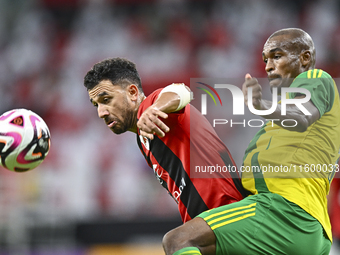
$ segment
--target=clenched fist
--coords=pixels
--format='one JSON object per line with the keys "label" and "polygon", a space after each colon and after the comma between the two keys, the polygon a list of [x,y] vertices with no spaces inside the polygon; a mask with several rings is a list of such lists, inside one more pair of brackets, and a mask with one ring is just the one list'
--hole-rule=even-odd
{"label": "clenched fist", "polygon": [[[260,110],[262,107],[262,88],[260,84],[258,82],[256,78],[252,78],[250,74],[248,72],[245,77],[245,82],[244,82],[242,87],[242,91],[244,95],[245,104],[249,107],[248,104],[248,94],[251,93],[252,99],[251,97],[251,102],[253,105],[255,109]],[[251,91],[251,92],[249,91],[250,89]]]}

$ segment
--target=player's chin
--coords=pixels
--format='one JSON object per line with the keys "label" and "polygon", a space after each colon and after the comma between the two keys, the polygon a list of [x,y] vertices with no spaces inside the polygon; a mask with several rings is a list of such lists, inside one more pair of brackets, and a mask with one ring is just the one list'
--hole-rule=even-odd
{"label": "player's chin", "polygon": [[282,86],[282,80],[281,78],[278,78],[270,80],[269,84],[270,86],[271,91],[273,91],[273,88],[278,88]]}
{"label": "player's chin", "polygon": [[116,134],[121,134],[126,132],[127,130],[123,128],[119,127],[117,125],[111,128],[109,129]]}

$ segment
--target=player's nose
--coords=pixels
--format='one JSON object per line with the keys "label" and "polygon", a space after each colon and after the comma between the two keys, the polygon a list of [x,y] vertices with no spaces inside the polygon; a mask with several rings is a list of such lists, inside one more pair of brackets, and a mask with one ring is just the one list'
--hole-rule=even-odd
{"label": "player's nose", "polygon": [[273,61],[270,59],[268,59],[265,67],[265,71],[268,73],[269,73],[275,69],[275,67]]}
{"label": "player's nose", "polygon": [[109,115],[109,112],[106,107],[101,104],[98,104],[98,109],[97,107],[98,115],[100,118],[104,118]]}

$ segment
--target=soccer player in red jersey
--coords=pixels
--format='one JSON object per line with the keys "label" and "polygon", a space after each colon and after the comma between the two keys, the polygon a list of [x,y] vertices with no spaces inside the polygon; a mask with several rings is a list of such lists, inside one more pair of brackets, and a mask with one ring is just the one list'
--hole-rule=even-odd
{"label": "soccer player in red jersey", "polygon": [[[119,134],[129,131],[137,133],[137,143],[147,162],[153,170],[158,180],[174,199],[177,203],[183,222],[188,221],[204,211],[241,200],[246,195],[241,184],[237,171],[230,171],[237,168],[227,148],[219,138],[209,122],[193,107],[189,104],[191,94],[190,89],[183,84],[173,84],[155,91],[146,97],[143,92],[140,78],[134,63],[126,59],[114,58],[102,61],[94,65],[84,78],[84,84],[88,91],[91,102],[97,109],[98,115],[114,133]],[[207,167],[210,166],[223,167],[229,171],[215,171],[213,174],[207,173],[195,173],[196,167]]]}

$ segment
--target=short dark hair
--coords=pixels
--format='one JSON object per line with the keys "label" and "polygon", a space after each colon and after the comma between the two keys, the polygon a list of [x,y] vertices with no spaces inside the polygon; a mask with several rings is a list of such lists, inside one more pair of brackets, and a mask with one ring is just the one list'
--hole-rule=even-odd
{"label": "short dark hair", "polygon": [[303,30],[299,28],[284,28],[286,29],[282,29],[275,32],[269,37],[267,41],[272,38],[276,36],[278,36],[285,35],[290,36],[290,43],[292,47],[298,55],[299,54],[308,49],[311,53],[311,63],[310,67],[315,69],[316,56],[316,52],[313,40],[309,34]]}
{"label": "short dark hair", "polygon": [[93,89],[97,85],[104,80],[110,80],[113,85],[119,85],[123,88],[130,84],[135,84],[141,92],[143,92],[141,84],[141,80],[138,72],[134,63],[124,58],[118,58],[114,58],[106,59],[100,62],[95,64],[90,71],[88,71],[84,78],[84,86],[89,90]]}

